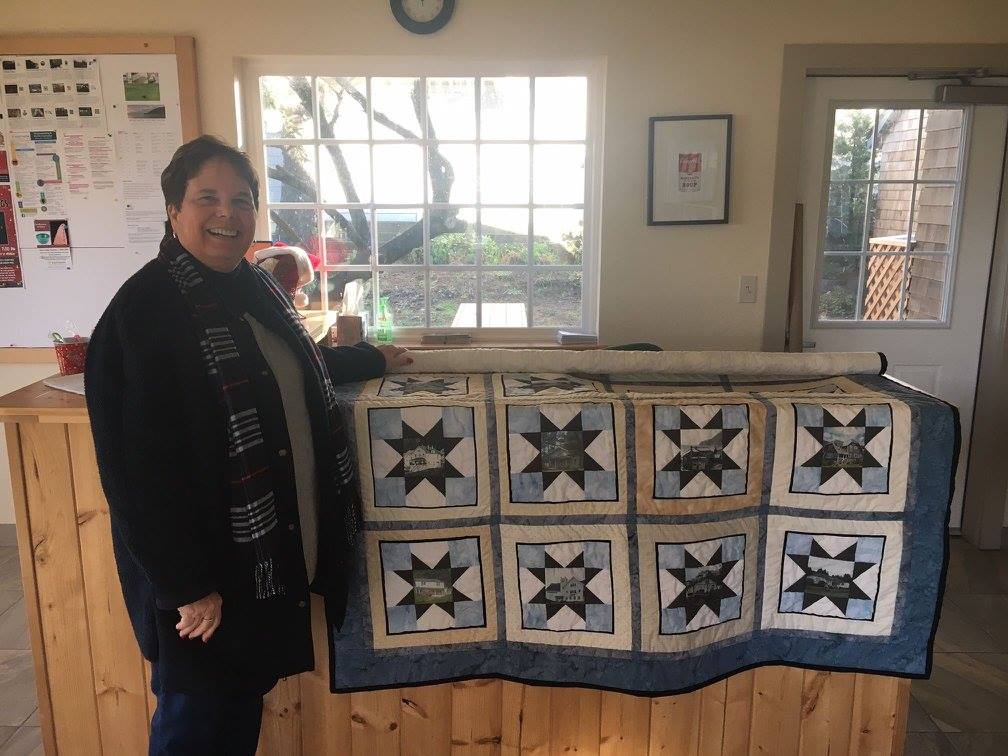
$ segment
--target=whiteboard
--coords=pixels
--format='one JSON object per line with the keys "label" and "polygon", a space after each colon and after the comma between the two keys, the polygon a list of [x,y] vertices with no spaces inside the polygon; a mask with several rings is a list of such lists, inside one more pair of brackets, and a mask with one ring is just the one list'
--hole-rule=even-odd
{"label": "whiteboard", "polygon": [[[83,335],[89,334],[110,300],[122,283],[156,255],[166,213],[159,183],[160,173],[182,141],[182,131],[177,63],[175,54],[74,56],[62,54],[53,58],[96,60],[103,115],[102,128],[83,126],[83,119],[72,125],[48,121],[40,129],[57,132],[56,145],[64,169],[74,162],[73,150],[95,169],[91,183],[76,183],[71,191],[72,176],[60,175],[63,202],[56,217],[66,218],[69,229],[70,254],[38,243],[38,208],[32,213],[17,211],[17,235],[20,251],[23,288],[0,288],[0,347],[38,347],[51,345],[50,332],[68,330],[68,321]],[[8,117],[0,121],[0,129],[8,155],[31,155],[33,129],[26,130]],[[27,202],[35,181],[21,188],[18,174],[29,175],[29,163],[24,161],[20,165],[10,164],[11,187],[17,186]],[[3,91],[5,115],[12,96]],[[125,76],[133,85],[128,102]],[[43,54],[20,58],[48,58]],[[55,81],[58,72],[50,71],[50,78]],[[140,96],[154,100],[137,101]]]}

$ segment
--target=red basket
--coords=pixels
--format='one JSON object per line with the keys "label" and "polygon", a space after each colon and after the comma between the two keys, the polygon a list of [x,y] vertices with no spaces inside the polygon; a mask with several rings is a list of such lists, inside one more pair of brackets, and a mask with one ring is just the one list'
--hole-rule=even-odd
{"label": "red basket", "polygon": [[60,375],[70,375],[84,372],[85,360],[89,339],[83,337],[78,339],[54,344]]}

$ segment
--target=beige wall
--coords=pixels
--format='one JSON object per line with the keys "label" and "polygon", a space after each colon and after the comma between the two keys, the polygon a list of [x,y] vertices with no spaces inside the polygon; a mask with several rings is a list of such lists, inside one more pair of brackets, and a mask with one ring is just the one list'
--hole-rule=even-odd
{"label": "beige wall", "polygon": [[[883,2],[854,0],[842,3],[784,0],[775,1],[577,0],[458,0],[455,17],[445,31],[431,37],[412,36],[395,25],[385,0],[288,0],[278,3],[184,0],[161,4],[119,0],[48,0],[43,12],[36,3],[5,3],[5,32],[173,33],[195,35],[204,130],[234,140],[236,133],[233,87],[236,57],[251,55],[319,54],[444,55],[534,58],[605,56],[607,68],[601,234],[600,333],[605,342],[652,340],[668,348],[760,348],[764,341],[764,294],[768,266],[783,45],[801,43],[875,42],[879,43],[1008,42],[1008,4],[1004,0]],[[647,118],[652,114],[730,113],[734,115],[731,222],[728,226],[650,228],[644,224]],[[759,303],[738,304],[738,277],[744,274],[759,276]],[[10,368],[0,367],[3,382]]]}

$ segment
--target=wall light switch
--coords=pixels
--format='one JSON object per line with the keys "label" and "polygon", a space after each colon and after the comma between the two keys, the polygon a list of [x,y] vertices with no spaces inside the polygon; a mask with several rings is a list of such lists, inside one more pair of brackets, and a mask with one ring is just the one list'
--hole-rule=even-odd
{"label": "wall light switch", "polygon": [[739,303],[755,303],[757,300],[757,277],[754,275],[744,275],[740,277],[739,292]]}

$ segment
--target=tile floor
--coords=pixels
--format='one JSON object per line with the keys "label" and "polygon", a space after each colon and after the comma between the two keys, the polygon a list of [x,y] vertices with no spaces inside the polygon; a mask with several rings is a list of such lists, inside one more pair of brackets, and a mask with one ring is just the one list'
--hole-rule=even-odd
{"label": "tile floor", "polygon": [[[912,756],[978,754],[1004,754],[1008,730],[1008,550],[981,553],[958,538],[953,538],[947,591],[936,643],[932,678],[913,682],[906,753]],[[31,654],[28,644],[23,598],[13,528],[0,525],[0,756],[42,753]]]}

